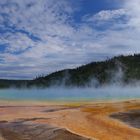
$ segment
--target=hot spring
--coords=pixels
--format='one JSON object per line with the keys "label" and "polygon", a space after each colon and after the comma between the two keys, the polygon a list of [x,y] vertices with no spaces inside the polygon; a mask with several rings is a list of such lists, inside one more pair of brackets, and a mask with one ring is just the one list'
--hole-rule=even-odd
{"label": "hot spring", "polygon": [[121,87],[109,86],[111,87],[97,88],[57,88],[39,89],[6,89],[0,90],[0,99],[3,100],[26,100],[43,101],[61,101],[74,100],[72,101],[87,100],[105,100],[124,99],[135,99],[140,98],[140,87]]}

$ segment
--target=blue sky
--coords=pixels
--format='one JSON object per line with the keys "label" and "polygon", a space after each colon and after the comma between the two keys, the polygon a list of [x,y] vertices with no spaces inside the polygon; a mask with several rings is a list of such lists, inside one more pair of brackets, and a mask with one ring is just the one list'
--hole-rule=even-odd
{"label": "blue sky", "polygon": [[106,59],[106,58],[122,54],[126,55],[140,52],[140,46],[139,48],[140,40],[140,1],[138,0],[68,0],[1,0],[0,3],[0,78],[25,79],[31,79],[39,75],[45,75],[55,71],[67,68],[72,68],[94,61],[98,61]]}

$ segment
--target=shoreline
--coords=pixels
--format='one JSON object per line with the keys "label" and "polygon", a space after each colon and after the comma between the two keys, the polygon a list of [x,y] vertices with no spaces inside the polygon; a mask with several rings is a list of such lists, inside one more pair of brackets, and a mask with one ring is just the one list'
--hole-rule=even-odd
{"label": "shoreline", "polygon": [[0,99],[0,105],[16,106],[19,105],[23,106],[36,105],[75,105],[73,104],[77,105],[75,104],[79,105],[77,104],[82,105],[92,104],[101,103],[114,103],[121,102],[134,101],[139,102],[140,100],[140,98],[128,98],[126,99],[97,99],[99,100],[95,99],[91,99],[89,100],[87,99],[83,100],[85,99],[77,100],[20,100],[16,99],[18,100],[12,99],[13,100],[9,99],[11,100],[5,99]]}

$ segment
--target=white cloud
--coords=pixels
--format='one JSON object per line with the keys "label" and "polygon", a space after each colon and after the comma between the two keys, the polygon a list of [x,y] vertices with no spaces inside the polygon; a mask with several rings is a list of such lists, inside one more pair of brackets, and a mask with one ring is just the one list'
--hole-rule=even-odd
{"label": "white cloud", "polygon": [[127,10],[128,8],[128,14],[130,19],[128,25],[131,27],[133,27],[139,30],[140,28],[140,13],[139,15],[140,11],[140,1],[138,0],[131,0],[127,1],[125,0],[125,6],[124,6]]}
{"label": "white cloud", "polygon": [[[132,0],[128,1],[126,0],[124,5],[121,9],[111,10],[103,10],[96,14],[89,15],[85,15],[83,19],[85,22],[82,23],[76,28],[71,25],[69,21],[73,18],[74,11],[72,6],[70,2],[65,0],[58,1],[58,0],[14,0],[6,1],[8,0],[0,1],[0,5],[7,4],[0,9],[0,27],[6,30],[0,38],[0,44],[10,44],[6,48],[5,52],[0,54],[0,61],[2,61],[0,68],[1,68],[0,73],[8,73],[6,77],[11,77],[16,75],[20,76],[21,74],[27,78],[36,76],[36,75],[44,73],[46,74],[59,69],[75,67],[88,62],[96,60],[100,60],[110,56],[121,54],[125,54],[136,53],[140,52],[140,48],[139,46],[140,42],[139,38],[140,34],[140,17],[139,13],[140,5],[139,0]],[[103,22],[111,23],[111,27],[98,31],[93,25],[98,24],[98,22],[102,23]],[[121,18],[122,16],[126,16],[127,20],[125,23],[118,20],[115,22],[111,22]],[[6,21],[9,26],[5,27],[4,21]],[[12,68],[16,73],[15,75],[12,71],[8,71]],[[4,14],[8,16],[2,16],[1,13],[6,13]],[[74,24],[77,25],[76,21]]]}
{"label": "white cloud", "polygon": [[83,21],[90,22],[97,22],[98,20],[98,22],[102,21],[100,22],[109,21],[115,19],[117,19],[121,17],[126,14],[126,10],[124,9],[119,9],[115,10],[103,10],[96,14],[94,15],[90,15],[92,16],[88,15],[83,18]]}
{"label": "white cloud", "polygon": [[0,37],[1,42],[4,44],[8,44],[8,46],[6,50],[6,52],[15,53],[23,51],[30,47],[34,46],[35,44],[32,40],[25,35],[21,33],[17,33],[11,34],[12,33],[8,33]]}

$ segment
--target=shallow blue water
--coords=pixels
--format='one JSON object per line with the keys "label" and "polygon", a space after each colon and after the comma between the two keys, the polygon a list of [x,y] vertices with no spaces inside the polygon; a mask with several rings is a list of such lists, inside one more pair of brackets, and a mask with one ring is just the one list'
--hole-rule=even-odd
{"label": "shallow blue water", "polygon": [[58,88],[40,89],[24,89],[20,90],[14,89],[0,90],[0,99],[11,100],[39,100],[37,101],[44,100],[83,100],[95,100],[99,99],[103,100],[110,99],[127,99],[136,98],[140,98],[140,87],[128,87],[122,88],[124,87],[119,87],[111,86],[113,87],[98,88],[100,89],[90,88]]}

